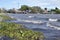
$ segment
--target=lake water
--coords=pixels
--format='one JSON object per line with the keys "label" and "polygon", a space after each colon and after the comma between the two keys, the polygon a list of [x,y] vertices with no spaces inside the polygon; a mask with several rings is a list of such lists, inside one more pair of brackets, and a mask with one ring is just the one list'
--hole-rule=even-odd
{"label": "lake water", "polygon": [[[60,21],[49,21],[49,19],[56,19],[60,20],[60,14],[7,14],[12,18],[16,18],[18,20],[9,21],[11,22],[15,22],[21,24],[22,24],[26,27],[32,30],[43,32],[44,36],[46,37],[45,40],[60,40]],[[46,26],[49,24],[50,24],[50,26]],[[51,27],[52,26],[54,27]],[[56,27],[57,27],[57,28],[56,29]]]}

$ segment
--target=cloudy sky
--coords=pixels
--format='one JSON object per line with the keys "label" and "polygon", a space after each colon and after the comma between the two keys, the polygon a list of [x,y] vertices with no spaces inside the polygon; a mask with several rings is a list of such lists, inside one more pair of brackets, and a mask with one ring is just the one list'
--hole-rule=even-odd
{"label": "cloudy sky", "polygon": [[39,6],[43,8],[48,7],[46,8],[50,8],[49,9],[57,7],[60,8],[60,0],[0,0],[0,8],[8,8],[6,9],[13,8],[18,8],[18,1],[21,8],[21,5],[25,5],[32,6]]}

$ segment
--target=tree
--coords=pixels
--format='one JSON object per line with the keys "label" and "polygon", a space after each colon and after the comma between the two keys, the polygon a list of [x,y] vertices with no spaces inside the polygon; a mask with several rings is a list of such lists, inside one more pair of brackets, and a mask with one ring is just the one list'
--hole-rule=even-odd
{"label": "tree", "polygon": [[24,11],[28,10],[29,12],[29,9],[31,13],[42,13],[44,11],[38,6],[36,6],[30,7],[26,5],[22,5],[20,9],[18,10]]}
{"label": "tree", "polygon": [[57,6],[56,8],[55,6],[55,10],[58,10]]}
{"label": "tree", "polygon": [[11,13],[16,13],[16,12],[15,8],[11,9],[10,9],[6,12]]}
{"label": "tree", "polygon": [[57,14],[60,14],[60,8],[59,10],[56,6],[55,11]]}
{"label": "tree", "polygon": [[34,6],[33,8],[32,6],[32,12],[35,13],[42,13],[43,10],[38,6]]}
{"label": "tree", "polygon": [[4,12],[3,11],[1,7],[0,9],[0,13]]}
{"label": "tree", "polygon": [[5,13],[7,13],[7,10],[4,8],[2,8],[2,12]]}
{"label": "tree", "polygon": [[22,5],[20,9],[22,11],[30,10],[28,9],[30,8],[26,5]]}
{"label": "tree", "polygon": [[0,9],[0,14],[1,12],[1,7]]}
{"label": "tree", "polygon": [[60,10],[56,10],[54,11],[58,14],[60,14]]}
{"label": "tree", "polygon": [[7,13],[7,10],[4,8],[0,8],[0,13]]}
{"label": "tree", "polygon": [[60,9],[56,7],[54,8],[56,9],[51,9],[51,12],[53,12],[57,14],[60,14]]}
{"label": "tree", "polygon": [[47,10],[47,8],[44,9]]}

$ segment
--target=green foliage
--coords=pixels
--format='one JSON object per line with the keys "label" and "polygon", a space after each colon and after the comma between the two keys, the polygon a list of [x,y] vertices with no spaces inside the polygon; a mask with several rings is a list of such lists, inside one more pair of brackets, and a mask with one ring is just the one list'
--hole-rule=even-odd
{"label": "green foliage", "polygon": [[0,13],[7,13],[7,10],[4,8],[0,8]]}
{"label": "green foliage", "polygon": [[26,5],[22,5],[20,9],[20,10],[24,11],[29,10],[29,7]]}
{"label": "green foliage", "polygon": [[22,5],[20,9],[22,11],[31,10],[31,13],[42,13],[44,11],[38,6],[36,6],[30,7],[26,5]]}
{"label": "green foliage", "polygon": [[14,23],[1,22],[0,23],[0,36],[6,36],[16,40],[35,40],[40,39],[38,40],[43,40],[44,38],[43,34],[41,32],[37,32],[30,30],[27,29],[22,26],[22,25]]}
{"label": "green foliage", "polygon": [[0,7],[0,14],[2,10],[1,9]]}
{"label": "green foliage", "polygon": [[30,10],[34,13],[42,13],[43,11],[40,7],[36,6],[30,8],[33,8]]}
{"label": "green foliage", "polygon": [[13,11],[14,10],[10,9],[6,12],[11,13],[13,13]]}
{"label": "green foliage", "polygon": [[11,13],[16,13],[16,12],[15,8],[11,9],[10,9],[6,12]]}
{"label": "green foliage", "polygon": [[1,18],[2,16],[2,21],[9,20],[15,20],[15,18],[12,18],[6,15],[0,15]]}
{"label": "green foliage", "polygon": [[55,10],[56,14],[60,14],[60,10]]}
{"label": "green foliage", "polygon": [[60,14],[60,9],[59,9],[56,7],[55,9],[51,9],[51,13],[52,11],[55,12],[56,14]]}

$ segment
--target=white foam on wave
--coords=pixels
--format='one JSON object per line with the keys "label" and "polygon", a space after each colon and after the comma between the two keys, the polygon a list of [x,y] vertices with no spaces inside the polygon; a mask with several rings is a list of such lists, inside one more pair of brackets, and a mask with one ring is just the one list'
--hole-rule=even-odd
{"label": "white foam on wave", "polygon": [[47,26],[51,27],[55,29],[60,30],[60,27],[52,25],[49,23],[47,23]]}
{"label": "white foam on wave", "polygon": [[35,17],[33,16],[27,16],[30,18]]}
{"label": "white foam on wave", "polygon": [[58,21],[58,19],[49,19],[49,21]]}
{"label": "white foam on wave", "polygon": [[13,17],[11,16],[11,18],[15,18]]}
{"label": "white foam on wave", "polygon": [[32,23],[37,23],[35,24],[39,23],[39,24],[44,22],[40,21],[38,21],[32,20],[27,20],[17,19],[17,21],[27,22]]}

